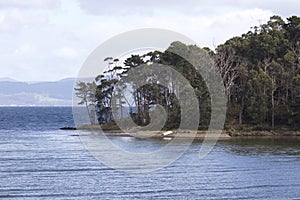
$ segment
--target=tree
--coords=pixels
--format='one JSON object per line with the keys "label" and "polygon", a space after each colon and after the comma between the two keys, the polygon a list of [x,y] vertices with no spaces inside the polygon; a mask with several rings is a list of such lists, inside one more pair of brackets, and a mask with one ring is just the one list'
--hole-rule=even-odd
{"label": "tree", "polygon": [[216,58],[216,67],[221,75],[222,76],[225,88],[225,93],[229,102],[230,102],[231,91],[234,86],[237,75],[236,66],[239,66],[238,60],[235,57],[235,50],[229,46],[222,45],[224,46],[220,46],[217,50]]}
{"label": "tree", "polygon": [[[300,93],[299,89],[300,65],[300,18],[295,16],[288,18],[286,22],[279,16],[272,16],[266,23],[253,27],[247,33],[232,38],[220,45],[213,51],[207,48],[202,49],[194,45],[186,45],[179,41],[172,42],[165,51],[154,51],[141,55],[132,55],[126,59],[122,66],[118,65],[119,60],[109,57],[106,60],[108,64],[107,70],[97,78],[97,104],[106,119],[101,120],[105,123],[109,122],[111,117],[111,104],[121,111],[122,118],[122,108],[127,102],[135,122],[139,125],[147,125],[152,107],[158,103],[167,111],[168,117],[165,128],[177,128],[180,123],[180,106],[177,97],[179,90],[187,86],[178,84],[179,80],[173,80],[168,69],[164,73],[164,81],[169,84],[161,86],[156,74],[149,74],[146,69],[137,76],[142,80],[146,80],[145,84],[140,87],[132,80],[128,82],[123,82],[122,78],[128,76],[130,70],[142,65],[150,67],[156,66],[167,65],[187,79],[195,92],[199,103],[200,113],[199,128],[207,128],[211,113],[211,97],[209,93],[208,73],[219,71],[222,77],[228,101],[227,108],[227,127],[236,127],[240,129],[245,125],[270,128],[289,126],[299,127],[299,115]],[[215,60],[215,66],[206,68],[204,66],[210,63],[201,63],[206,60],[201,58],[205,50]],[[128,95],[123,94],[125,89],[129,91],[133,100],[129,102]],[[113,91],[117,98],[112,102]],[[205,72],[200,74],[195,67]],[[118,84],[118,88],[114,87]]]}
{"label": "tree", "polygon": [[76,92],[75,93],[76,96],[82,100],[77,104],[80,105],[85,105],[88,115],[89,119],[91,124],[94,124],[95,122],[94,118],[95,114],[92,108],[90,107],[94,108],[95,104],[95,99],[96,83],[94,82],[90,83],[82,82],[84,81],[80,81],[76,83],[76,88],[74,88]]}
{"label": "tree", "polygon": [[243,117],[243,116],[245,105],[246,88],[248,81],[249,77],[245,67],[242,65],[238,67],[237,71],[238,75],[235,87],[235,92],[236,102],[237,102],[239,106],[238,117],[238,128],[239,130],[242,129]]}

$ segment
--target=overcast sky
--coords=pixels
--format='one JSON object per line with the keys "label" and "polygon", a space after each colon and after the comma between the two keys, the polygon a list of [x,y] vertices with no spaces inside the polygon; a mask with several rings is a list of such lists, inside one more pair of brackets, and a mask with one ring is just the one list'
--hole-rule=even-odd
{"label": "overcast sky", "polygon": [[111,0],[107,1],[93,0],[0,0],[0,77],[8,77],[23,81],[46,81],[57,80],[68,77],[76,77],[79,70],[85,59],[96,47],[109,38],[123,32],[139,28],[164,28],[184,34],[194,40],[201,47],[207,46],[211,48],[224,42],[231,37],[240,35],[248,31],[250,27],[264,23],[274,14],[279,15],[285,18],[294,15],[300,16],[300,1],[296,0],[243,0],[237,1],[227,0],[153,0],[149,1],[139,0]]}

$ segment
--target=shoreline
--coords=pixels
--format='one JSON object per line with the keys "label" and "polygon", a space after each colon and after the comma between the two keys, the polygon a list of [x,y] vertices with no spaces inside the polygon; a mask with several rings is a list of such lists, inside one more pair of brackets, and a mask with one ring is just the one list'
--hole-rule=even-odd
{"label": "shoreline", "polygon": [[264,131],[266,130],[258,131],[255,130],[251,131],[241,131],[235,130],[233,131],[228,131],[229,135],[232,137],[300,137],[300,130],[272,130]]}
{"label": "shoreline", "polygon": [[249,130],[245,131],[233,130],[222,130],[221,134],[211,131],[210,132],[202,130],[198,130],[197,132],[188,130],[172,130],[173,133],[165,136],[162,134],[167,131],[143,131],[135,132],[131,130],[127,132],[121,130],[113,129],[108,129],[110,130],[104,129],[103,131],[99,125],[84,125],[76,128],[78,130],[101,130],[105,133],[106,136],[119,137],[125,137],[148,138],[175,138],[186,139],[193,138],[196,140],[210,139],[227,140],[233,138],[269,138],[292,137],[300,137],[300,130],[283,130],[253,131]]}
{"label": "shoreline", "polygon": [[143,139],[149,138],[156,139],[171,139],[175,138],[180,139],[191,139],[191,138],[195,140],[202,140],[206,139],[211,140],[226,140],[232,138],[232,137],[227,134],[223,134],[223,133],[219,136],[215,135],[211,135],[211,136],[204,134],[195,134],[197,135],[190,133],[175,133],[165,136],[164,136],[160,133],[153,134],[146,131],[145,132],[131,133],[116,133],[104,132],[106,133],[105,136],[118,137],[133,137]]}

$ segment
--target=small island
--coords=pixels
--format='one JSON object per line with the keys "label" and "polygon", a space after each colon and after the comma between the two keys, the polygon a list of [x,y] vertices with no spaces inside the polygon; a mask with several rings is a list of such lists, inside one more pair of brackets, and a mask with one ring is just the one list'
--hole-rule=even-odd
{"label": "small island", "polygon": [[[179,41],[175,41],[164,51],[151,51],[142,55],[132,55],[121,62],[120,58],[106,57],[105,61],[107,62],[106,71],[99,75],[95,74],[95,80],[91,82],[78,81],[75,89],[77,97],[82,101],[78,103],[85,106],[92,125],[83,126],[78,128],[92,129],[100,125],[103,130],[113,135],[122,136],[111,132],[126,132],[126,129],[120,128],[116,122],[125,124],[130,118],[136,126],[144,127],[156,120],[161,120],[160,116],[166,115],[166,120],[161,128],[159,134],[164,131],[171,130],[175,134],[179,132],[188,137],[187,131],[177,131],[180,127],[181,117],[187,113],[199,118],[197,129],[197,135],[200,139],[209,126],[212,112],[212,99],[206,77],[196,69],[194,65],[202,69],[201,62],[191,63],[187,60],[202,60],[207,54],[213,61],[210,69],[206,67],[207,73],[216,72],[221,75],[224,87],[224,94],[226,98],[226,119],[222,136],[227,137],[250,136],[300,136],[300,24],[300,18],[295,15],[284,20],[279,16],[272,16],[267,23],[252,27],[247,33],[228,39],[225,43],[218,46],[213,50],[205,47],[201,48],[197,46],[185,44]],[[164,71],[164,81],[168,84],[162,85],[159,77],[144,70],[144,84],[140,87],[134,79],[126,79],[129,75],[131,70],[136,69],[140,66],[148,68],[154,67],[158,68],[165,65],[176,71],[187,80],[189,84],[184,84],[171,78],[171,71]],[[199,113],[192,109],[186,109],[182,112],[182,105],[178,96],[182,92],[192,88],[198,103]],[[153,118],[157,105],[165,111]],[[182,55],[187,55],[188,59],[182,57],[173,52],[178,52]],[[185,100],[186,105],[193,100]],[[189,130],[188,126],[184,129]]]}

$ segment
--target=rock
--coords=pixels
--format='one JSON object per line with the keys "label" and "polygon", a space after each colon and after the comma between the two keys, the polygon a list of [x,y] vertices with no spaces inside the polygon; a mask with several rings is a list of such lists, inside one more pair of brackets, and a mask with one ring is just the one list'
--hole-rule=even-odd
{"label": "rock", "polygon": [[167,132],[162,133],[162,136],[167,136],[172,134],[174,132],[170,131],[165,131]]}
{"label": "rock", "polygon": [[76,130],[76,128],[75,127],[71,127],[68,126],[60,128],[60,130]]}

